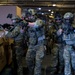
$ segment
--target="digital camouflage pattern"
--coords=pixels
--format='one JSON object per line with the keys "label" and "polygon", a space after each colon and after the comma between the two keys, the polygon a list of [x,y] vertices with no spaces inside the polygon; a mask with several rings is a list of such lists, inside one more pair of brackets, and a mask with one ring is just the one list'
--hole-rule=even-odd
{"label": "digital camouflage pattern", "polygon": [[29,27],[28,32],[29,39],[28,50],[26,56],[26,60],[30,73],[30,75],[41,75],[41,66],[42,60],[44,56],[45,49],[44,46],[45,42],[44,41],[45,37],[44,32],[44,28],[42,27],[38,27],[32,26],[34,27]]}
{"label": "digital camouflage pattern", "polygon": [[[41,66],[42,60],[44,56],[44,47],[41,43],[41,45],[31,46],[29,46],[26,57],[27,64],[30,72],[30,75],[41,75]],[[34,62],[35,61],[37,62]]]}
{"label": "digital camouflage pattern", "polygon": [[[16,71],[16,69],[17,69],[17,75],[23,75],[23,67],[22,67],[22,56],[23,56],[23,41],[24,41],[24,38],[23,38],[23,33],[20,32],[21,29],[21,26],[19,25],[19,23],[15,23],[14,26],[15,26],[11,32],[8,32],[8,34],[6,35],[6,37],[13,38],[14,39],[14,50],[13,50],[14,52],[13,52],[12,56],[13,56],[13,65],[14,65],[14,69],[13,69],[13,72],[15,72],[16,73],[15,71]],[[16,60],[14,61],[14,60]],[[15,68],[17,68],[15,69]],[[15,63],[14,62],[15,62]]]}
{"label": "digital camouflage pattern", "polygon": [[[74,51],[75,47],[74,49],[75,45],[73,44],[75,44],[75,33],[71,33],[71,32],[67,35],[63,34],[63,40],[65,40],[66,44],[65,48],[64,49],[64,54],[63,54],[65,66],[64,70],[64,74],[67,75],[72,75],[72,71],[73,71],[75,72],[75,49]],[[74,45],[74,47],[72,46]],[[69,37],[68,38],[68,36],[69,36]],[[72,70],[72,69],[73,69],[74,70]]]}
{"label": "digital camouflage pattern", "polygon": [[[51,63],[50,64],[54,66],[50,68],[55,69],[51,71],[51,73],[53,75],[54,73],[58,71],[58,73],[62,73],[64,67],[63,50],[64,49],[64,43],[62,38],[62,34],[59,31],[62,28],[62,24],[61,25],[58,25],[55,22],[54,25],[51,27],[53,29],[50,31],[50,37],[52,41],[52,48],[51,48]],[[53,63],[53,62],[56,62],[56,63]],[[55,66],[54,65],[55,65]],[[57,70],[58,69],[58,70]]]}

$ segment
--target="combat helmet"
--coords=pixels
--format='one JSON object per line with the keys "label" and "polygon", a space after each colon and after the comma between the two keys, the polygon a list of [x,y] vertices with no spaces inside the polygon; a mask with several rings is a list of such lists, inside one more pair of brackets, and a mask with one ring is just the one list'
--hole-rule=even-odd
{"label": "combat helmet", "polygon": [[74,19],[74,15],[70,12],[68,12],[64,14],[64,21],[66,22],[68,19],[70,24],[71,23],[72,24]]}
{"label": "combat helmet", "polygon": [[55,21],[57,19],[61,19],[62,21],[62,15],[57,11],[54,15]]}
{"label": "combat helmet", "polygon": [[24,11],[21,15],[21,17],[26,17],[26,15]]}
{"label": "combat helmet", "polygon": [[43,26],[44,23],[43,22],[41,19],[37,19],[35,23],[37,25],[40,27]]}
{"label": "combat helmet", "polygon": [[31,15],[35,15],[36,13],[37,12],[33,9],[28,9],[28,11]]}
{"label": "combat helmet", "polygon": [[61,25],[62,21],[62,15],[58,12],[56,12],[54,16],[55,24],[56,25]]}
{"label": "combat helmet", "polygon": [[64,14],[64,19],[69,19],[73,18],[73,14],[70,12],[68,12]]}

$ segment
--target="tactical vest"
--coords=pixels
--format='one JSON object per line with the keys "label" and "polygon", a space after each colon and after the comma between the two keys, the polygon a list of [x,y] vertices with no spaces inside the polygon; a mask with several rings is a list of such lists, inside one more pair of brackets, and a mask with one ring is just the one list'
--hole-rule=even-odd
{"label": "tactical vest", "polygon": [[58,30],[62,28],[62,24],[60,25],[54,24],[53,27],[54,29],[52,30],[54,30],[52,34],[52,40],[53,38],[54,42],[59,43],[63,43],[62,37],[62,33],[61,35],[59,35]]}
{"label": "tactical vest", "polygon": [[[14,31],[15,36],[16,35],[15,37],[13,37],[15,41],[15,42],[18,42],[23,40],[23,36],[24,36],[23,33],[20,32],[20,29],[21,29],[21,23],[16,23],[14,24],[14,29],[12,31]],[[18,30],[17,32],[15,31]],[[16,35],[16,33],[18,34]],[[12,32],[11,32],[12,33]],[[13,35],[13,34],[12,35]]]}
{"label": "tactical vest", "polygon": [[28,29],[29,39],[29,44],[31,45],[35,45],[39,43],[43,43],[43,42],[45,38],[44,34],[44,30],[43,27],[37,28],[31,27]]}
{"label": "tactical vest", "polygon": [[70,34],[64,34],[63,32],[63,39],[67,45],[71,45],[75,44],[75,33],[73,32],[68,33]]}

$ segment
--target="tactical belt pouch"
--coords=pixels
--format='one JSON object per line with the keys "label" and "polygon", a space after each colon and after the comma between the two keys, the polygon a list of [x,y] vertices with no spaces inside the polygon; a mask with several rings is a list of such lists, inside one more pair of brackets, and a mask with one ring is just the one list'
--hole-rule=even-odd
{"label": "tactical belt pouch", "polygon": [[22,44],[22,42],[20,41],[15,41],[14,45],[17,46],[21,46]]}
{"label": "tactical belt pouch", "polygon": [[2,44],[4,43],[0,43],[0,46],[4,45]]}
{"label": "tactical belt pouch", "polygon": [[45,36],[44,35],[38,38],[38,43],[41,44],[45,44]]}
{"label": "tactical belt pouch", "polygon": [[73,49],[74,51],[75,49],[75,45],[71,45]]}
{"label": "tactical belt pouch", "polygon": [[45,43],[44,40],[40,40],[39,42],[38,40],[38,44],[44,44]]}
{"label": "tactical belt pouch", "polygon": [[36,37],[30,37],[29,40],[29,45],[36,45],[38,42]]}

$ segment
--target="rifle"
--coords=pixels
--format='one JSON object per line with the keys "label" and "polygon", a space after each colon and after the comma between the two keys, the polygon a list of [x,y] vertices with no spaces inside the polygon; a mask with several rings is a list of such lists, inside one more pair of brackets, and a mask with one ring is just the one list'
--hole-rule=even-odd
{"label": "rifle", "polygon": [[13,30],[17,25],[16,24],[14,25],[13,24],[10,26],[13,26],[12,28],[8,30],[8,32],[12,32]]}

